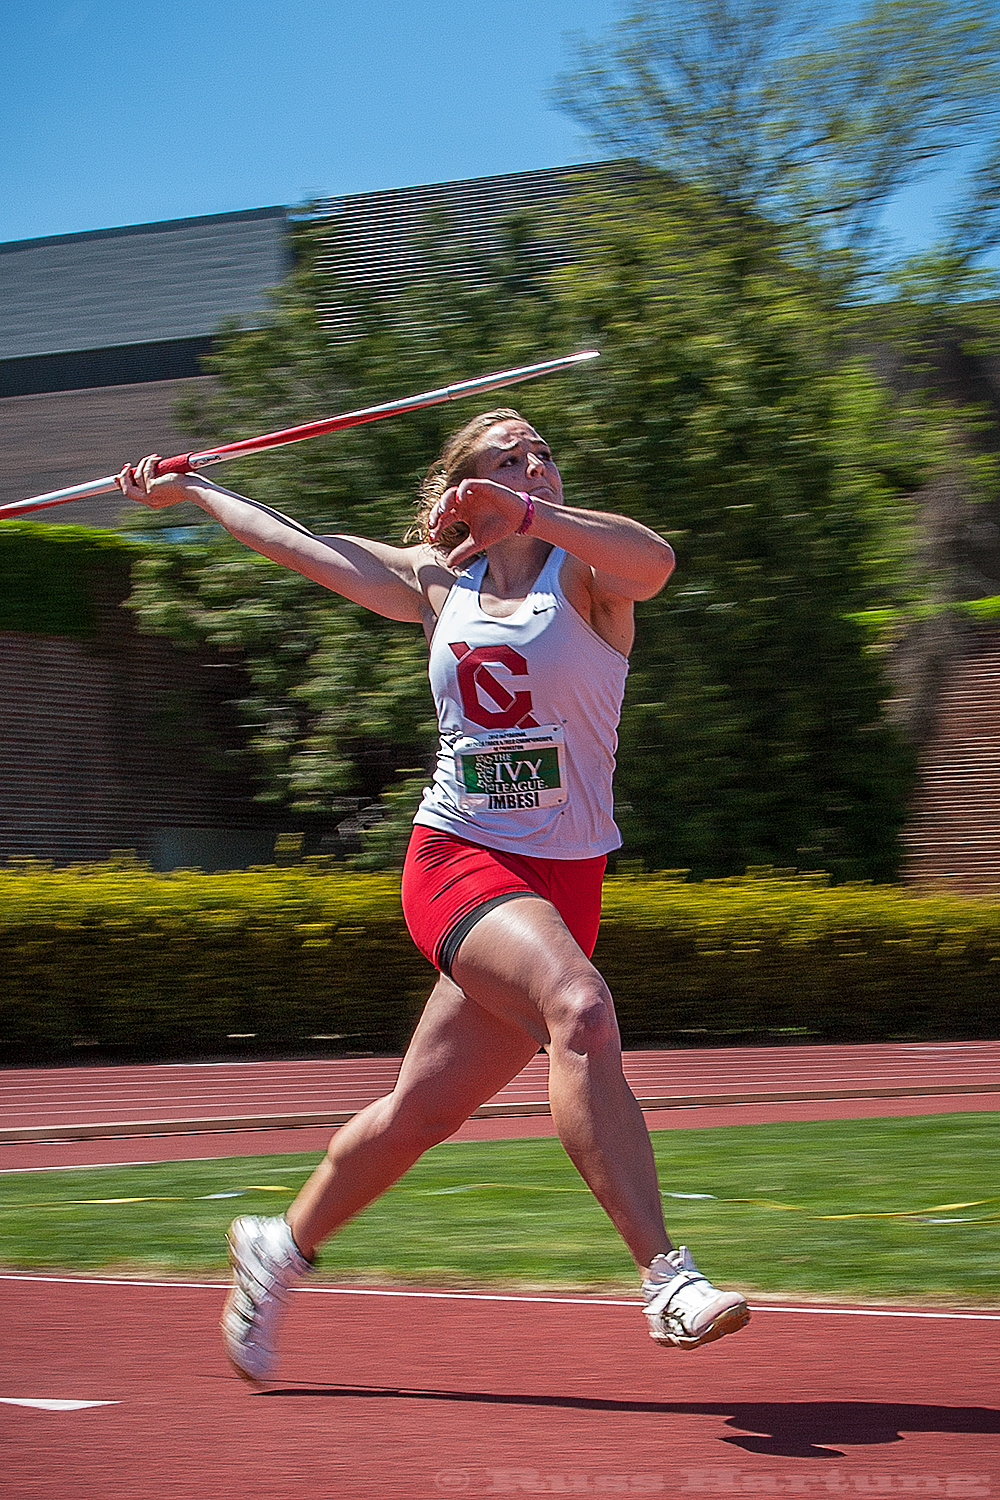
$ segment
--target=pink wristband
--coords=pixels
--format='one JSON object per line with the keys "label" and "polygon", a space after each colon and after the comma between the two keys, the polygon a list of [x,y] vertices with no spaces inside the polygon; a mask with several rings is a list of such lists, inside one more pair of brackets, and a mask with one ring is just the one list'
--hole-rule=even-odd
{"label": "pink wristband", "polygon": [[532,499],[526,492],[514,492],[525,502],[525,513],[521,523],[515,534],[524,535],[530,530],[534,519],[535,507]]}

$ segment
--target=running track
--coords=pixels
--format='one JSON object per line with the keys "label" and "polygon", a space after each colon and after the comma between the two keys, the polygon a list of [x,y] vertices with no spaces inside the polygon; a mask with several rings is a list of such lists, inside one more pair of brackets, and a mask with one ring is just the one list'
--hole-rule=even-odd
{"label": "running track", "polygon": [[[392,1087],[400,1064],[396,1057],[338,1061],[239,1063],[0,1071],[0,1166],[10,1169],[127,1161],[323,1150],[331,1127]],[[626,1053],[626,1073],[653,1129],[800,1120],[998,1109],[1000,1105],[1000,1041],[990,1042],[694,1050]],[[457,1135],[460,1140],[553,1133],[545,1111],[547,1059],[540,1055]]]}
{"label": "running track", "polygon": [[[660,1351],[646,1338],[638,1309],[620,1300],[506,1298],[310,1287],[292,1300],[280,1382],[253,1393],[227,1371],[214,1331],[223,1291],[216,1285],[102,1281],[53,1275],[0,1277],[5,1337],[0,1379],[0,1428],[8,1436],[2,1493],[11,1500],[128,1500],[140,1493],[162,1500],[270,1500],[274,1497],[416,1500],[443,1495],[548,1494],[875,1494],[1000,1495],[1000,1414],[996,1403],[998,1312],[759,1306],[747,1331],[691,1355]],[[921,1088],[990,1088],[997,1076],[998,1043],[964,1047],[806,1048],[664,1056],[686,1095],[764,1095],[764,1101],[651,1111],[650,1124],[744,1123],[747,1118],[819,1118],[997,1107],[994,1093],[920,1093]],[[159,1121],[190,1107],[192,1088],[213,1080],[196,1105],[205,1120],[257,1107],[317,1085],[313,1072],[345,1065],[253,1064],[201,1069],[70,1070],[1,1075],[8,1088],[34,1081],[38,1112],[68,1101],[75,1119],[94,1085],[102,1121],[113,1101],[121,1119]],[[312,1149],[328,1131],[262,1128],[239,1136],[215,1125],[215,1133],[11,1143],[2,1148],[7,1166],[66,1164],[50,1158],[71,1151],[82,1162]],[[392,1062],[370,1060],[345,1081],[354,1107],[391,1081]],[[534,1134],[551,1128],[548,1119],[502,1117],[471,1122],[468,1131]],[[538,1063],[515,1084],[537,1099]],[[630,1058],[630,1077],[645,1091],[638,1061]],[[142,1099],[142,1078],[165,1086]],[[32,1163],[8,1159],[34,1150]]]}
{"label": "running track", "polygon": [[[623,1303],[366,1294],[319,1288],[292,1298],[281,1380],[259,1394],[228,1373],[215,1338],[219,1287],[20,1278],[3,1280],[6,1359],[0,1383],[0,1423],[7,1435],[3,1490],[6,1500],[131,1500],[139,1494],[158,1500],[326,1500],[417,1500],[444,1495],[549,1494],[901,1494],[987,1496],[1000,1494],[1000,1411],[995,1409],[999,1317],[757,1308],[748,1330],[690,1355],[659,1350],[646,1337],[637,1308]],[[113,1403],[63,1411],[7,1404],[24,1399]]]}

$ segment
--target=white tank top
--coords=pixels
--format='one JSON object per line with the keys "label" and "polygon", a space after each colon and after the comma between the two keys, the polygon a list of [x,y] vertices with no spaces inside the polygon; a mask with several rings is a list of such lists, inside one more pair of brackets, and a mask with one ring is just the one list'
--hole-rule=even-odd
{"label": "white tank top", "polygon": [[441,734],[433,783],[425,789],[414,823],[449,832],[492,849],[554,859],[584,859],[607,853],[622,843],[614,818],[612,785],[619,719],[628,667],[627,659],[597,635],[565,597],[558,578],[566,553],[553,547],[528,597],[511,616],[500,620],[483,612],[478,597],[488,561],[482,557],[456,578],[437,623],[430,647],[429,674]]}

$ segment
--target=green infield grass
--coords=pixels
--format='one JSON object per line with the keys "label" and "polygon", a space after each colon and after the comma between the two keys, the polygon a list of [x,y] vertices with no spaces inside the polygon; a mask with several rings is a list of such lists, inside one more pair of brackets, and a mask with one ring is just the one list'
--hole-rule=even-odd
{"label": "green infield grass", "polygon": [[[667,1221],[676,1242],[689,1243],[701,1267],[716,1280],[760,1293],[1000,1307],[1000,1134],[995,1114],[962,1114],[659,1132],[654,1135]],[[342,1284],[420,1284],[453,1287],[629,1291],[634,1289],[631,1261],[554,1139],[445,1144],[430,1152],[396,1187],[323,1248],[321,1278]],[[50,1268],[144,1276],[216,1275],[225,1269],[224,1229],[237,1213],[281,1213],[317,1158],[284,1155],[0,1175],[0,1261],[7,1270]]]}

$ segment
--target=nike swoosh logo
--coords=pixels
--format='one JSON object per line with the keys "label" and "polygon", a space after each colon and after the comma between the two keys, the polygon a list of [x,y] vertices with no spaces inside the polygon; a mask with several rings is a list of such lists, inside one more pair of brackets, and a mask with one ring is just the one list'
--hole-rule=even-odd
{"label": "nike swoosh logo", "polygon": [[553,610],[557,607],[555,602],[533,606],[533,613],[538,614],[552,610]]}

